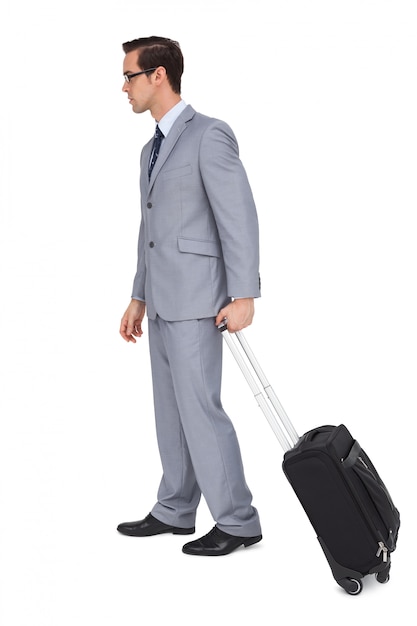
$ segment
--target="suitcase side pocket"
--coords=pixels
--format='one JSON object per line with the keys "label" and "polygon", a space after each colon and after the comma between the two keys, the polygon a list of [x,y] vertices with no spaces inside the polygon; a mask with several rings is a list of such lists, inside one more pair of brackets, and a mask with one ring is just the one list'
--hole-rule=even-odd
{"label": "suitcase side pocket", "polygon": [[381,479],[371,461],[356,440],[349,454],[342,464],[348,479],[358,497],[361,507],[375,530],[376,536],[391,553],[395,550],[400,522],[399,514],[385,485]]}

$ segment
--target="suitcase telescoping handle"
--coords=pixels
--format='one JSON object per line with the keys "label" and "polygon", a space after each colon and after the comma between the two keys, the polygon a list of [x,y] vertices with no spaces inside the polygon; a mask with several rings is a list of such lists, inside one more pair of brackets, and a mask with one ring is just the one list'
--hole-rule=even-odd
{"label": "suitcase telescoping handle", "polygon": [[[238,331],[232,334],[227,329],[227,320],[224,320],[218,327],[249,385],[259,406],[262,410],[284,451],[291,449],[298,442],[299,437],[285,411],[259,364],[242,331]],[[259,380],[267,397],[263,393],[255,379],[242,353],[242,349]],[[280,420],[280,424],[271,408],[270,403]]]}

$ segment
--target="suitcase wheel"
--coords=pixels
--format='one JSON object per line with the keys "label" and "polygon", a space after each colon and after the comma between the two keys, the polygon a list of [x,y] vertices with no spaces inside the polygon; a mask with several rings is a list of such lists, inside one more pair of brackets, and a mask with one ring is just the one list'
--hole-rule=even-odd
{"label": "suitcase wheel", "polygon": [[358,595],[362,590],[363,586],[362,581],[354,578],[344,578],[337,581],[340,586],[350,595]]}
{"label": "suitcase wheel", "polygon": [[390,578],[390,572],[391,564],[389,561],[387,565],[383,570],[375,573],[376,580],[380,583],[383,584],[388,582]]}
{"label": "suitcase wheel", "polygon": [[379,583],[384,584],[388,582],[390,578],[389,571],[384,570],[383,572],[376,573],[375,575],[376,579]]}

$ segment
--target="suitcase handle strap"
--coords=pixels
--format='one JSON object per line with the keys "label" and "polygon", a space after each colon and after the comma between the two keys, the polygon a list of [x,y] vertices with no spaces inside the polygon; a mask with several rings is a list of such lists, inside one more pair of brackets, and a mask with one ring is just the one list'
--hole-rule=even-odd
{"label": "suitcase handle strap", "polygon": [[[227,320],[224,320],[218,327],[249,385],[259,406],[262,410],[284,451],[291,449],[298,442],[299,437],[280,402],[261,368],[242,331],[238,331],[232,334],[227,329]],[[247,363],[244,358],[244,354],[261,384],[266,395],[266,398],[255,379]],[[275,411],[276,416],[268,403],[268,399]],[[281,423],[278,422],[276,415],[278,416]]]}
{"label": "suitcase handle strap", "polygon": [[356,462],[361,452],[361,447],[358,441],[355,440],[355,441],[347,457],[343,462],[343,466],[346,468],[352,467]]}

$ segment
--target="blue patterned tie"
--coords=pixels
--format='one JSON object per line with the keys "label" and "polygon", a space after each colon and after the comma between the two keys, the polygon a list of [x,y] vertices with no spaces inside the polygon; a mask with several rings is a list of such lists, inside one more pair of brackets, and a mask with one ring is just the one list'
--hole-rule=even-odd
{"label": "blue patterned tie", "polygon": [[158,156],[162,140],[164,136],[160,129],[158,125],[156,127],[154,139],[151,156],[148,169],[148,178],[150,179],[152,171]]}

